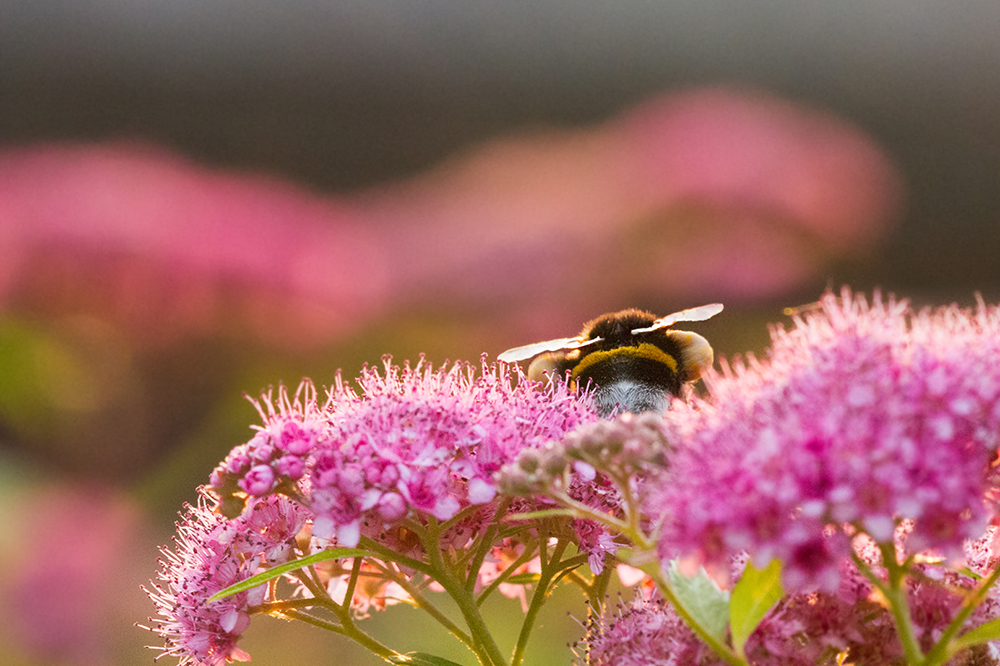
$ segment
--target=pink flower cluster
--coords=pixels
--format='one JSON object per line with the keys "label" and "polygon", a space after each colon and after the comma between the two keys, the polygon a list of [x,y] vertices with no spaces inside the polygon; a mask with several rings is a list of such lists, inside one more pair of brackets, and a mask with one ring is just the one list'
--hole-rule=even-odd
{"label": "pink flower cluster", "polygon": [[173,549],[163,548],[159,583],[146,590],[160,612],[151,629],[161,635],[165,642],[163,653],[178,658],[180,665],[218,666],[232,660],[247,661],[250,655],[237,646],[237,641],[250,622],[248,609],[264,600],[265,585],[207,604],[212,595],[255,574],[264,565],[274,565],[287,561],[292,552],[292,541],[305,524],[306,512],[292,501],[279,496],[253,501],[239,517],[229,520],[212,509],[215,500],[203,494],[197,506],[188,506],[178,529]]}
{"label": "pink flower cluster", "polygon": [[478,376],[472,367],[459,364],[438,372],[428,365],[395,367],[387,359],[383,373],[367,367],[358,379],[361,394],[338,382],[325,406],[318,406],[312,384],[304,383],[294,397],[282,390],[277,397],[265,396],[256,404],[266,423],[250,441],[233,449],[211,474],[209,484],[227,515],[237,515],[242,509],[243,497],[260,497],[279,492],[307,503],[314,515],[313,535],[337,538],[342,545],[356,546],[365,522],[375,534],[417,511],[447,521],[463,507],[489,503],[497,493],[493,473],[523,448],[537,447],[551,439],[558,439],[575,426],[597,418],[587,403],[558,382],[541,391],[522,377],[515,383],[508,367],[484,366]]}
{"label": "pink flower cluster", "polygon": [[240,493],[252,497],[262,497],[273,493],[296,494],[297,483],[305,474],[308,457],[314,450],[324,430],[322,417],[315,405],[315,392],[310,384],[304,382],[293,402],[284,391],[279,395],[280,411],[275,413],[272,402],[266,401],[269,413],[261,403],[256,403],[268,422],[245,444],[235,447],[210,475],[209,487],[223,502],[223,514],[234,516],[242,510],[242,501],[229,501]]}
{"label": "pink flower cluster", "polygon": [[648,666],[652,665],[677,666],[695,665],[700,666],[722,666],[726,663],[715,655],[695,634],[663,599],[646,600],[638,593],[633,602],[624,606],[620,604],[612,617],[592,617],[586,624],[587,634],[583,640],[574,644],[573,649],[582,659],[576,663],[588,666]]}
{"label": "pink flower cluster", "polygon": [[840,561],[850,555],[850,540],[840,526],[847,525],[881,543],[891,539],[900,519],[916,519],[908,546],[914,551],[937,549],[948,556],[960,553],[962,541],[982,534],[988,518],[987,493],[994,485],[989,463],[995,455],[1000,431],[1000,311],[982,304],[973,312],[954,307],[914,313],[906,303],[875,296],[872,303],[845,290],[839,298],[827,293],[815,311],[796,318],[792,330],[774,329],[768,360],[748,362],[707,379],[709,398],[675,406],[664,416],[670,439],[679,446],[668,476],[647,504],[649,512],[663,517],[662,554],[695,553],[716,564],[746,549],[759,562],[778,557],[783,563],[786,590],[836,589],[841,578]]}
{"label": "pink flower cluster", "polygon": [[[798,666],[826,663],[839,654],[846,654],[849,663],[887,665],[906,664],[893,618],[869,580],[846,558],[840,564],[841,577],[837,588],[829,592],[792,594],[782,599],[764,619],[748,642],[747,655],[752,663]],[[964,598],[979,583],[973,576],[989,575],[990,571],[981,567],[993,554],[995,529],[991,528],[986,535],[965,544],[964,552],[970,571],[963,573],[944,566],[934,558],[918,557],[907,577],[906,596],[916,638],[925,652],[931,648],[961,608]],[[1000,593],[993,587],[984,600],[964,623],[963,632],[981,625],[1000,616]],[[999,663],[1000,654],[990,643],[960,652],[949,664],[976,666]],[[882,580],[886,578],[879,549],[869,538],[860,537],[853,542],[857,554]],[[912,525],[908,521],[895,533],[896,546],[902,551]]]}
{"label": "pink flower cluster", "polygon": [[[836,589],[792,594],[783,598],[764,618],[746,643],[747,661],[758,666],[810,666],[841,663],[876,666],[902,666],[906,664],[892,615],[872,585],[851,561],[843,558],[838,565],[841,573]],[[611,616],[589,620],[584,643],[587,665],[699,664],[709,666],[725,663],[710,652],[670,606],[655,598],[649,602],[638,593],[635,602]],[[976,579],[926,560],[916,563],[907,580],[907,599],[917,639],[924,651],[929,650],[958,612],[964,599],[961,593],[976,587]],[[993,547],[996,534],[993,529],[984,537],[966,544],[965,551],[970,568],[977,576],[989,573],[978,565],[995,558]],[[996,666],[1000,653],[992,643],[961,651],[948,663],[957,666]],[[1000,594],[994,589],[964,624],[964,632],[1000,616]],[[884,578],[880,552],[873,542],[862,537],[854,543],[858,556]],[[729,563],[737,580],[748,558],[741,555]]]}
{"label": "pink flower cluster", "polygon": [[597,418],[586,400],[581,400],[563,384],[553,383],[542,389],[518,374],[516,384],[507,365],[483,366],[480,373],[462,363],[435,372],[429,365],[395,367],[387,360],[383,374],[367,368],[359,378],[360,398],[344,386],[334,391],[326,408],[329,424],[312,453],[309,465],[309,499],[314,516],[313,533],[318,536],[336,536],[341,545],[356,545],[363,527],[374,535],[415,512],[444,521],[453,518],[462,508],[492,502],[497,490],[492,475],[523,448],[538,447],[550,439],[558,439],[575,426]]}
{"label": "pink flower cluster", "polygon": [[[279,563],[293,556],[294,536],[310,539],[297,550],[312,552],[325,548],[334,537],[341,546],[356,546],[363,533],[394,549],[419,557],[419,543],[394,528],[407,519],[420,522],[452,520],[464,508],[488,505],[496,495],[494,472],[523,449],[560,439],[577,426],[598,419],[585,395],[574,394],[565,383],[534,384],[505,365],[483,365],[480,372],[464,363],[437,370],[425,364],[395,366],[387,358],[383,372],[365,368],[354,391],[338,380],[324,405],[318,405],[312,384],[304,383],[293,397],[282,389],[277,396],[266,395],[256,403],[265,424],[250,441],[235,448],[212,474],[203,500],[184,515],[174,551],[165,550],[161,578],[164,583],[149,591],[162,616],[154,630],[166,639],[165,651],[185,663],[215,665],[227,660],[248,658],[235,642],[249,622],[248,608],[263,602],[263,587],[205,605],[208,597],[254,574],[261,565]],[[441,539],[462,548],[481,527],[474,512],[456,521]],[[342,572],[331,569],[326,585],[336,595]],[[381,580],[369,593],[375,596],[384,584]]]}

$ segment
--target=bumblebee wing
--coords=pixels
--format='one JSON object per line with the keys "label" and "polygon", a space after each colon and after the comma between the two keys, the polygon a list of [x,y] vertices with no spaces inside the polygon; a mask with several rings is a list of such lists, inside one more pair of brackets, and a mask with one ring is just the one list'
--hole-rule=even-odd
{"label": "bumblebee wing", "polygon": [[681,321],[704,321],[714,316],[723,310],[723,305],[720,303],[715,303],[687,309],[666,316],[656,320],[651,326],[643,328],[632,329],[631,333],[634,335],[653,331],[671,326],[675,323]]}
{"label": "bumblebee wing", "polygon": [[498,360],[510,363],[530,358],[542,353],[576,349],[585,346],[601,341],[602,338],[587,339],[578,337],[557,339],[518,347],[505,351],[498,356]]}

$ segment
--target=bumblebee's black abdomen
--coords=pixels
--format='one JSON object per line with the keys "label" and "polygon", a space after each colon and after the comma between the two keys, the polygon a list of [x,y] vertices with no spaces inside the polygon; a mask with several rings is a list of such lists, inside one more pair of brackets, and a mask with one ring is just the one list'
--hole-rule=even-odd
{"label": "bumblebee's black abdomen", "polygon": [[678,371],[676,358],[662,349],[659,345],[644,343],[639,345],[618,347],[610,350],[592,352],[583,356],[573,370],[572,376],[581,386],[591,382],[599,387],[605,387],[626,380],[647,385],[660,391],[679,395],[683,381]]}

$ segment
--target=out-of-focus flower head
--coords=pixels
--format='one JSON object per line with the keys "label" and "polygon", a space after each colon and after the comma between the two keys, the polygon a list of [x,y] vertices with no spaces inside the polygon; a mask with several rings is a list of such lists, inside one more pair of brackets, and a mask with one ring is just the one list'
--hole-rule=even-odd
{"label": "out-of-focus flower head", "polygon": [[[168,342],[192,334],[246,332],[284,347],[328,341],[352,331],[401,301],[445,300],[455,308],[499,300],[528,310],[544,307],[553,316],[616,307],[624,294],[643,294],[664,302],[711,293],[716,297],[768,296],[798,286],[835,256],[864,254],[889,231],[898,211],[902,188],[899,175],[883,152],[852,125],[831,115],[757,92],[717,87],[662,95],[600,125],[568,131],[551,130],[493,141],[404,182],[380,185],[351,197],[317,195],[274,178],[214,171],[159,149],[124,144],[32,146],[0,154],[0,307],[51,314],[98,314],[143,342]],[[553,313],[552,292],[565,304]]]}
{"label": "out-of-focus flower head", "polygon": [[781,559],[786,590],[835,589],[840,578],[839,562],[850,554],[850,538],[839,526],[846,524],[882,543],[891,540],[900,519],[916,520],[906,545],[914,552],[937,548],[946,556],[960,555],[963,540],[981,535],[988,518],[986,495],[994,485],[989,464],[996,452],[1000,420],[1000,311],[981,303],[973,312],[953,307],[914,313],[906,303],[875,296],[871,303],[845,289],[840,298],[827,293],[816,311],[796,318],[792,329],[773,328],[771,349],[766,361],[750,360],[725,373],[708,375],[709,397],[675,405],[665,416],[669,439],[678,447],[667,476],[648,504],[650,513],[664,515],[662,554],[696,552],[709,561],[720,561],[746,549],[757,560]]}
{"label": "out-of-focus flower head", "polygon": [[141,595],[134,598],[119,586],[121,580],[138,581],[136,571],[148,578],[149,554],[134,545],[143,542],[143,519],[134,501],[115,491],[96,485],[42,484],[30,487],[14,480],[9,458],[0,460],[2,496],[0,512],[0,532],[5,535],[0,546],[0,640],[4,645],[5,661],[30,663],[87,666],[118,661],[122,627],[135,620],[135,613],[142,612]]}
{"label": "out-of-focus flower head", "polygon": [[446,293],[457,301],[514,300],[518,306],[543,308],[551,322],[553,291],[568,308],[609,309],[619,306],[622,294],[637,293],[665,301],[709,295],[713,298],[742,298],[778,294],[813,276],[834,256],[862,256],[887,234],[895,222],[903,189],[900,177],[886,155],[856,128],[832,115],[757,92],[718,87],[671,93],[656,97],[596,127],[546,131],[498,140],[394,187],[372,189],[357,200],[357,213],[393,231],[387,242],[404,249],[395,268],[413,276],[402,285],[417,298],[426,293]]}
{"label": "out-of-focus flower head", "polygon": [[123,145],[101,146],[42,146],[6,152],[0,159],[0,304],[8,302],[61,315],[75,312],[101,315],[122,324],[122,329],[142,342],[169,342],[183,335],[229,332],[248,326],[255,335],[288,343],[311,344],[358,325],[385,305],[388,289],[385,258],[370,230],[333,202],[272,178],[217,173],[160,150]]}

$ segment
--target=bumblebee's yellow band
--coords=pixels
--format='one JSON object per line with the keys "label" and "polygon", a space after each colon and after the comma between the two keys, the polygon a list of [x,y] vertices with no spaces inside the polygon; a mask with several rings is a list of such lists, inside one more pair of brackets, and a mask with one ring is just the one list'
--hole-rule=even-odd
{"label": "bumblebee's yellow band", "polygon": [[678,369],[676,360],[657,346],[647,343],[643,343],[636,347],[629,346],[621,347],[606,351],[595,351],[585,356],[572,371],[572,377],[576,378],[589,367],[613,357],[626,357],[648,359],[664,364],[676,373]]}

